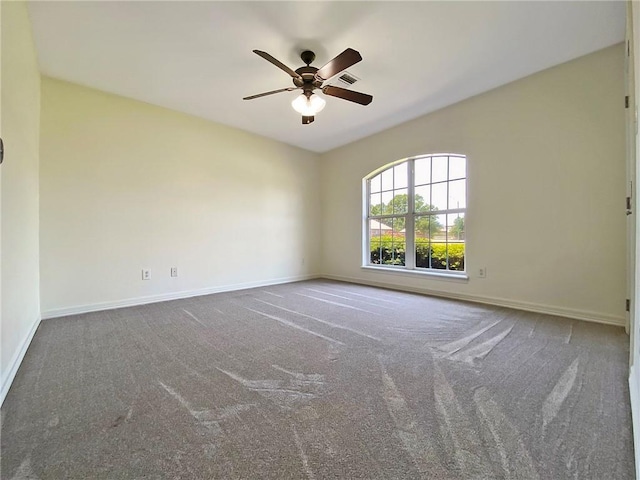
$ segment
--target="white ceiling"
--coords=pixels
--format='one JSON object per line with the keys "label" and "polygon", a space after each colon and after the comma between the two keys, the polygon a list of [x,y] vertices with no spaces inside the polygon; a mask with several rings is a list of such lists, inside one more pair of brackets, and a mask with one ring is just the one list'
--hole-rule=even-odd
{"label": "white ceiling", "polygon": [[[580,2],[340,2],[65,2],[30,2],[30,12],[40,65],[43,74],[202,117],[321,153],[541,70],[620,42],[624,39],[625,1]],[[253,53],[253,48],[266,51],[293,69],[303,65],[298,53],[308,48],[318,55],[313,65],[319,67],[349,46],[359,51],[364,60],[347,70],[361,79],[352,89],[374,95],[373,103],[366,107],[328,96],[326,107],[311,125],[302,125],[300,117],[289,105],[298,92],[287,92],[244,102],[242,97],[293,85],[288,75]]]}

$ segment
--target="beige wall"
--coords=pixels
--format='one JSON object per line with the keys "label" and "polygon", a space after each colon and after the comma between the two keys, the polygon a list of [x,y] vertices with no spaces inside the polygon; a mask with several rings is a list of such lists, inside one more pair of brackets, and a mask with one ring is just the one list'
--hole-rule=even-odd
{"label": "beige wall", "polygon": [[[588,319],[623,324],[625,291],[625,179],[624,62],[622,43],[521,80],[322,155],[324,250],[321,273],[340,279],[397,286]],[[392,161],[415,155],[442,152],[462,153],[468,156],[467,266],[470,279],[465,282],[374,272],[361,269],[362,219],[362,179],[373,170]],[[487,278],[476,278],[479,267],[487,267]]]}
{"label": "beige wall", "polygon": [[[316,272],[320,237],[320,218],[317,155],[258,136],[168,110],[44,77],[42,83],[41,163],[40,173],[41,263],[42,312],[44,317],[137,302],[304,278]],[[142,268],[151,269],[151,280],[141,281]],[[170,267],[177,266],[179,277],[170,278]]]}
{"label": "beige wall", "polygon": [[6,149],[5,160],[1,168],[1,306],[0,329],[1,342],[0,366],[1,378],[0,403],[4,397],[40,316],[39,301],[38,194],[40,95],[40,78],[26,5],[22,2],[0,2],[2,47],[1,70],[2,79],[1,102],[2,118],[1,133]]}

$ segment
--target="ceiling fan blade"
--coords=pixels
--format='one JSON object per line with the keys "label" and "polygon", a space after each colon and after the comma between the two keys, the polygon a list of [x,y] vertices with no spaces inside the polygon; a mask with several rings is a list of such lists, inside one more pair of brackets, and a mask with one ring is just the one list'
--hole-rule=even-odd
{"label": "ceiling fan blade", "polygon": [[314,116],[302,116],[302,124],[304,125],[309,124],[313,122],[315,118]]}
{"label": "ceiling fan blade", "polygon": [[298,79],[302,80],[301,76],[293,70],[269,54],[263,51],[257,50],[253,50],[253,52],[260,56],[284,71],[292,77]]}
{"label": "ceiling fan blade", "polygon": [[320,81],[324,81],[330,78],[344,70],[361,61],[362,58],[359,52],[348,47],[346,50],[331,60],[317,71],[315,75],[315,78]]}
{"label": "ceiling fan blade", "polygon": [[329,85],[322,88],[322,92],[327,95],[333,96],[363,105],[367,105],[371,103],[374,98],[370,95],[334,86]]}
{"label": "ceiling fan blade", "polygon": [[265,96],[287,91],[291,91],[299,89],[301,87],[286,87],[288,88],[284,88],[272,91],[262,93],[242,98],[244,99],[242,100],[249,100],[262,97]]}

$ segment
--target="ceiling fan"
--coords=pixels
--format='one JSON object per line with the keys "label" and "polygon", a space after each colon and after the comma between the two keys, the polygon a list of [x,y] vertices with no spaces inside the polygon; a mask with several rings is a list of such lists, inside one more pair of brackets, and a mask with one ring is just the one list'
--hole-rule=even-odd
{"label": "ceiling fan", "polygon": [[361,55],[355,49],[348,48],[320,68],[309,66],[315,59],[314,52],[307,50],[302,52],[300,56],[306,66],[293,70],[266,52],[258,50],[252,50],[258,55],[278,67],[292,77],[294,86],[257,94],[243,98],[243,100],[249,100],[273,94],[287,91],[302,90],[302,94],[292,101],[292,107],[302,115],[302,124],[309,124],[314,121],[315,115],[323,109],[326,103],[324,99],[313,92],[318,88],[326,95],[332,96],[363,105],[369,105],[374,98],[370,95],[330,85],[323,86],[323,82],[362,60]]}

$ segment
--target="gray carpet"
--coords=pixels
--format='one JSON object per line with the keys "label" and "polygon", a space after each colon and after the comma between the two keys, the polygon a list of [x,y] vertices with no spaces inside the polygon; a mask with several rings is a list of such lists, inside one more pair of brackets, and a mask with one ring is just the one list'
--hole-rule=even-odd
{"label": "gray carpet", "polygon": [[628,338],[621,328],[325,280],[315,280],[42,321],[2,409],[2,479],[126,479],[130,478],[161,479],[352,479],[633,479],[634,464],[627,380]]}

